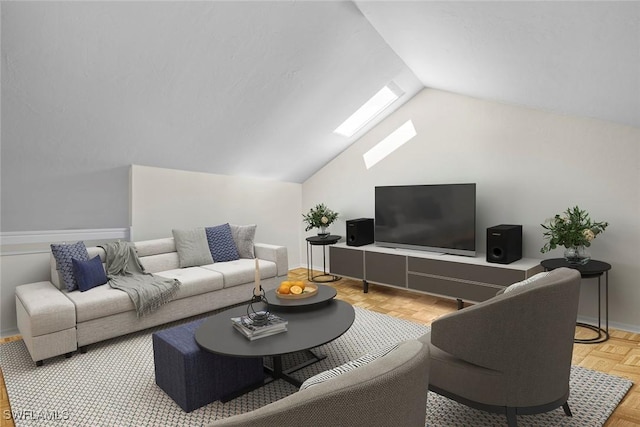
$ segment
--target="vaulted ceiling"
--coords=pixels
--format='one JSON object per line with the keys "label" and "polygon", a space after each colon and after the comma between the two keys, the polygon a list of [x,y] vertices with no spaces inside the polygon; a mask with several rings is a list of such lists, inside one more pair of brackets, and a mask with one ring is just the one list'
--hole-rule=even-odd
{"label": "vaulted ceiling", "polygon": [[419,2],[390,1],[386,2],[357,1],[358,6],[372,25],[426,87],[436,88],[473,96],[565,114],[596,118],[640,127],[640,2],[573,1]]}
{"label": "vaulted ceiling", "polygon": [[3,185],[6,179],[34,183],[34,197],[44,197],[57,176],[67,176],[69,171],[98,173],[132,163],[212,173],[250,175],[295,182],[302,182],[356,140],[367,128],[349,139],[331,132],[365,101],[392,80],[406,93],[384,113],[391,113],[425,86],[565,114],[592,117],[640,127],[640,2],[419,2],[415,1],[297,2],[2,2],[2,140],[3,199],[11,201],[12,192],[25,190]]}

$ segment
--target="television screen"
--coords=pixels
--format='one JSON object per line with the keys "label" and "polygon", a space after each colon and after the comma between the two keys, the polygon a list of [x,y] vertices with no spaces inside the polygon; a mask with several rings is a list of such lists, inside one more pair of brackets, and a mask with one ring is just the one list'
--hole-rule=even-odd
{"label": "television screen", "polygon": [[462,255],[475,256],[475,222],[476,184],[439,184],[433,185],[381,186],[375,188],[375,241],[377,245],[441,252]]}

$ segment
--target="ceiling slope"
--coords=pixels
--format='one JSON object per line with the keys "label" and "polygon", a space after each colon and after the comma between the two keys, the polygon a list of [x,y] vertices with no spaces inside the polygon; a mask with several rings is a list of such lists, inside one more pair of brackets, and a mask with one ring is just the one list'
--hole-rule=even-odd
{"label": "ceiling slope", "polygon": [[640,127],[640,2],[578,1],[526,2],[478,2],[356,1],[357,6],[387,42],[427,87],[564,114],[596,118]]}
{"label": "ceiling slope", "polygon": [[395,104],[396,108],[424,87],[351,2],[5,2],[2,6],[2,89],[3,121],[8,124],[3,136],[3,178],[26,182],[45,176],[65,174],[70,170],[109,169],[131,163],[221,174],[255,176],[301,183],[355,140],[332,134],[332,130],[392,79],[401,85],[407,94]]}

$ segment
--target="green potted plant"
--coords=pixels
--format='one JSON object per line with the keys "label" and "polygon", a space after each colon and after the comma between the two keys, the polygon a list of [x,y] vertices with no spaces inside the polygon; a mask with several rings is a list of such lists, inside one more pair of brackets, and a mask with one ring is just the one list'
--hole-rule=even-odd
{"label": "green potted plant", "polygon": [[543,235],[548,241],[541,249],[542,253],[548,252],[554,249],[558,246],[565,246],[564,258],[571,264],[585,264],[591,259],[585,248],[590,246],[592,241],[596,236],[604,231],[609,224],[606,222],[596,222],[591,220],[588,213],[577,206],[565,210],[562,215],[558,214],[541,225],[545,230]]}
{"label": "green potted plant", "polygon": [[324,203],[320,203],[313,208],[311,208],[307,214],[303,214],[303,220],[307,225],[304,231],[308,231],[314,228],[319,228],[318,236],[322,237],[326,237],[330,234],[327,231],[327,227],[337,219],[339,214],[328,208]]}

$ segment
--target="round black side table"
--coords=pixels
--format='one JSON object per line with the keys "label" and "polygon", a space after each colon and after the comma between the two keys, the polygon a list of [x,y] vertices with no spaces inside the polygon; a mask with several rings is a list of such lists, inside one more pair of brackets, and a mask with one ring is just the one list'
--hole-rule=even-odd
{"label": "round black side table", "polygon": [[[563,258],[555,258],[555,259],[542,260],[541,264],[545,270],[549,271],[557,268],[564,267],[575,269],[579,271],[582,278],[598,278],[598,326],[578,322],[577,325],[578,326],[590,329],[598,333],[597,337],[586,339],[573,339],[577,343],[600,343],[609,339],[608,308],[608,273],[612,266],[604,261],[592,260],[583,265],[570,264]],[[601,278],[604,273],[605,277],[605,329],[602,328],[601,311],[602,304],[601,303]]]}
{"label": "round black side table", "polygon": [[[330,235],[325,237],[316,236],[308,237],[306,238],[307,246],[307,258],[308,280],[313,282],[320,283],[333,282],[339,280],[340,276],[333,275],[326,272],[326,249],[327,245],[336,244],[341,238],[341,236],[335,235]],[[322,246],[323,260],[323,273],[314,276],[312,272],[313,262],[313,246]],[[324,277],[326,279],[319,280]]]}

